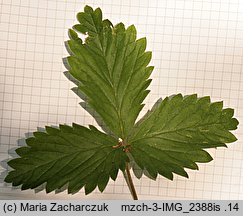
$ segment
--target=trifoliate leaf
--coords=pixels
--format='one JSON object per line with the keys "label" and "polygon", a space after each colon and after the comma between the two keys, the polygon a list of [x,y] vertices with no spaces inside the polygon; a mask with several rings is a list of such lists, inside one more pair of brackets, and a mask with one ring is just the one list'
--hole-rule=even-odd
{"label": "trifoliate leaf", "polygon": [[124,170],[127,157],[121,148],[116,149],[111,146],[117,145],[117,140],[99,131],[94,127],[90,125],[90,129],[73,123],[72,127],[65,125],[60,125],[60,130],[52,127],[46,127],[46,132],[34,132],[34,137],[29,138],[26,140],[27,146],[19,148],[16,151],[20,158],[12,159],[8,163],[14,170],[9,172],[8,176],[5,179],[6,182],[11,182],[14,186],[21,185],[23,190],[28,189],[32,189],[46,182],[46,191],[49,192],[61,188],[67,184],[69,193],[76,193],[84,186],[86,194],[87,194],[93,191],[98,185],[99,190],[103,191],[107,184],[110,177],[114,180],[116,179],[119,169]]}
{"label": "trifoliate leaf", "polygon": [[74,25],[74,29],[79,32],[88,36],[83,44],[77,39],[77,35],[73,32],[69,30],[70,40],[66,43],[70,56],[66,58],[67,67],[71,75],[79,81],[78,88],[86,97],[87,102],[100,116],[105,124],[116,137],[124,139],[132,128],[139,113],[143,106],[142,102],[149,92],[147,88],[152,80],[148,79],[154,67],[147,67],[151,58],[151,52],[145,52],[146,46],[146,38],[136,40],[136,30],[133,25],[126,28],[122,22],[113,27],[112,23],[108,20],[102,20],[102,13],[100,9],[93,10],[91,7],[85,7],[84,12],[78,13],[77,17],[79,24]]}
{"label": "trifoliate leaf", "polygon": [[229,131],[237,128],[238,122],[233,116],[233,109],[222,109],[224,103],[220,102],[211,103],[209,97],[198,98],[197,95],[183,96],[179,94],[158,101],[154,106],[135,126],[131,132],[128,141],[130,148],[130,153],[133,158],[141,169],[146,170],[154,179],[159,174],[172,180],[174,173],[187,177],[188,176],[184,168],[194,169],[198,169],[196,162],[206,163],[213,159],[204,149],[225,146],[225,143],[236,142],[236,137]]}
{"label": "trifoliate leaf", "polygon": [[[9,161],[9,164],[13,169],[4,180],[14,185],[22,185],[22,189],[34,188],[45,183],[47,192],[68,187],[68,193],[75,193],[84,187],[86,194],[90,193],[98,186],[100,192],[104,190],[110,178],[115,180],[119,170],[122,170],[134,197],[137,198],[131,183],[129,167],[133,168],[135,176],[139,178],[144,174],[155,180],[158,174],[173,179],[173,173],[188,177],[184,168],[198,169],[196,162],[209,162],[213,158],[203,149],[225,146],[226,143],[234,142],[237,138],[229,131],[237,128],[238,122],[233,116],[234,112],[231,108],[223,109],[223,102],[211,103],[209,97],[198,98],[197,95],[183,96],[179,94],[158,100],[152,109],[139,121],[135,124],[137,117],[143,106],[142,102],[149,92],[147,89],[151,81],[149,77],[153,69],[149,64],[151,57],[151,52],[145,52],[146,46],[146,38],[136,39],[136,30],[133,25],[126,28],[122,22],[114,26],[109,20],[102,18],[102,11],[98,8],[94,10],[87,5],[82,12],[78,13],[77,18],[79,24],[74,25],[68,32],[70,39],[66,43],[70,56],[64,60],[69,71],[64,74],[78,86],[72,89],[84,101],[80,104],[91,114],[106,133],[101,132],[92,125],[89,129],[74,123],[72,127],[61,124],[59,129],[47,126],[45,132],[35,132],[33,137],[26,140],[27,146],[18,148],[16,152],[20,157]],[[84,34],[84,40],[80,38],[78,33]]]}

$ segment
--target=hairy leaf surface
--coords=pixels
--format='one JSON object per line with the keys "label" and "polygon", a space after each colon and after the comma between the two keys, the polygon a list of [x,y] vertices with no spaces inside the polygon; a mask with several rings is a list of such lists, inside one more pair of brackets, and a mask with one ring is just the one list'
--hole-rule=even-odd
{"label": "hairy leaf surface", "polygon": [[67,61],[69,72],[78,81],[78,88],[86,97],[87,103],[99,114],[106,125],[115,136],[124,139],[133,126],[138,115],[143,106],[142,102],[149,92],[147,89],[151,80],[148,79],[154,67],[147,67],[151,57],[151,52],[145,52],[146,46],[146,38],[136,39],[136,28],[132,25],[126,29],[122,22],[113,27],[110,21],[106,20],[102,20],[102,11],[98,8],[94,10],[86,5],[84,12],[78,13],[77,18],[80,24],[74,26],[75,30],[88,36],[83,44],[75,31],[71,30],[69,32],[70,39],[67,43],[67,48],[71,56],[67,57]]}
{"label": "hairy leaf surface", "polygon": [[46,182],[46,191],[49,192],[61,188],[67,184],[69,193],[76,193],[84,186],[86,194],[91,192],[98,186],[100,191],[103,191],[107,184],[110,177],[114,180],[116,179],[119,169],[124,170],[127,158],[122,149],[113,149],[112,146],[117,144],[117,141],[113,138],[99,131],[94,127],[90,125],[90,129],[73,123],[72,127],[65,125],[60,125],[60,130],[52,127],[46,127],[46,132],[35,132],[33,137],[26,139],[27,146],[25,147],[18,148],[16,152],[21,158],[12,159],[8,164],[15,169],[9,173],[5,180],[7,182],[12,182],[14,186],[21,185],[23,190],[28,189],[32,189]]}
{"label": "hairy leaf surface", "polygon": [[210,98],[206,97],[198,98],[197,95],[183,96],[179,94],[158,101],[150,111],[136,124],[129,137],[128,142],[131,147],[131,155],[140,168],[146,170],[154,179],[159,174],[171,179],[173,178],[173,173],[188,177],[184,168],[194,169],[198,169],[196,162],[206,163],[212,160],[212,157],[202,149],[227,146],[224,144],[236,141],[235,135],[228,131],[237,129],[238,122],[233,116],[233,109],[222,109],[224,103],[220,102],[210,103]]}

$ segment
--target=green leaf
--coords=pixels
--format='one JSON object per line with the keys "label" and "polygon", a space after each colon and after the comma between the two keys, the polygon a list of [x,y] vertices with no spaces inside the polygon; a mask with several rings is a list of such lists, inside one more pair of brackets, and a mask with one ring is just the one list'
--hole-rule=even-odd
{"label": "green leaf", "polygon": [[14,186],[21,185],[23,190],[28,189],[33,189],[46,182],[46,191],[50,192],[54,190],[59,189],[66,185],[68,186],[68,193],[76,193],[83,187],[85,187],[85,193],[87,194],[93,191],[97,185],[100,191],[104,190],[110,178],[114,180],[116,179],[119,169],[124,170],[127,157],[121,148],[114,149],[112,146],[117,145],[117,140],[97,130],[94,126],[90,126],[90,129],[73,123],[72,127],[65,125],[60,125],[60,130],[52,127],[46,127],[46,132],[34,132],[34,137],[26,139],[27,146],[19,148],[16,151],[20,158],[12,159],[8,163],[14,170],[10,171],[5,181],[13,184]]}
{"label": "green leaf", "polygon": [[152,80],[148,79],[154,67],[147,67],[151,59],[151,52],[145,52],[146,46],[146,38],[136,39],[136,30],[133,25],[126,28],[122,22],[113,27],[112,23],[108,20],[102,20],[102,11],[98,8],[95,10],[86,6],[84,12],[78,13],[77,17],[79,24],[74,25],[73,29],[82,34],[88,35],[84,43],[77,40],[77,36],[73,32],[69,31],[70,40],[66,42],[67,49],[71,56],[66,58],[67,68],[69,72],[78,82],[78,88],[81,93],[85,95],[87,104],[102,118],[103,122],[110,131],[115,137],[125,139],[135,123],[137,117],[143,106],[142,102],[149,92],[147,88]]}
{"label": "green leaf", "polygon": [[[122,22],[114,26],[109,20],[102,18],[102,12],[100,8],[94,9],[89,6],[85,6],[84,11],[77,14],[78,23],[68,30],[69,40],[65,43],[70,55],[63,60],[68,70],[65,74],[77,87],[71,89],[83,100],[80,105],[92,115],[106,133],[101,132],[92,125],[88,128],[75,124],[71,126],[62,125],[58,128],[49,127],[43,132],[38,131],[33,133],[33,137],[26,139],[27,146],[17,148],[16,153],[21,157],[13,159],[8,162],[9,166],[13,168],[8,174],[4,181],[11,183],[15,186],[22,185],[22,189],[33,189],[45,183],[46,191],[61,190],[67,187],[69,193],[75,193],[84,187],[86,195],[98,187],[100,191],[104,190],[110,178],[115,180],[119,170],[123,171],[132,195],[136,199],[129,169],[131,166],[136,177],[141,178],[143,174],[155,180],[158,174],[173,180],[173,173],[188,177],[185,168],[198,169],[196,162],[203,163],[209,162],[213,159],[205,149],[209,148],[224,147],[228,143],[234,142],[237,138],[229,131],[237,128],[238,122],[233,116],[235,110],[228,108],[223,110],[223,102],[211,103],[209,97],[199,98],[195,95],[184,96],[180,94],[167,97],[163,100],[159,99],[150,111],[139,121],[135,124],[136,119],[144,105],[143,101],[149,92],[148,87],[151,81],[149,77],[154,68],[148,65],[151,59],[151,52],[146,52],[146,38],[136,39],[136,28],[132,25],[126,28]],[[83,40],[78,36],[83,33]]]}
{"label": "green leaf", "polygon": [[130,153],[133,158],[141,169],[147,171],[154,179],[159,174],[172,180],[174,173],[187,177],[188,176],[184,168],[194,169],[198,169],[196,162],[206,163],[212,160],[212,157],[203,149],[226,146],[225,143],[236,142],[236,138],[229,130],[237,129],[238,121],[233,117],[233,109],[222,109],[224,103],[220,102],[211,103],[209,97],[198,98],[197,95],[183,96],[179,94],[158,101],[154,106],[135,126],[129,135],[128,142],[130,146]]}

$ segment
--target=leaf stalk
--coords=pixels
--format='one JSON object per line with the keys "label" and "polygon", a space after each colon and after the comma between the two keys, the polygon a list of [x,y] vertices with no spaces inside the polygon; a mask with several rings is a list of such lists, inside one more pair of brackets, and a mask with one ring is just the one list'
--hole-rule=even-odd
{"label": "leaf stalk", "polygon": [[138,198],[135,188],[134,184],[132,180],[132,178],[130,172],[130,167],[128,162],[126,162],[126,167],[124,173],[123,171],[124,177],[125,179],[129,188],[131,194],[133,198],[133,200],[138,200]]}

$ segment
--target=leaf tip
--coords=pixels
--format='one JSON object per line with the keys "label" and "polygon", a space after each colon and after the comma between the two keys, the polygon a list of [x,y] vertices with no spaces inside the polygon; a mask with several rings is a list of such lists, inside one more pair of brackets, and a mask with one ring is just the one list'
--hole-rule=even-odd
{"label": "leaf tip", "polygon": [[79,38],[77,33],[72,29],[69,29],[68,31],[68,35],[71,40],[77,40]]}
{"label": "leaf tip", "polygon": [[93,14],[93,8],[91,6],[87,5],[84,7],[84,12],[87,13],[91,14],[92,12]]}
{"label": "leaf tip", "polygon": [[125,31],[130,32],[134,35],[135,35],[135,38],[137,33],[135,26],[136,25],[130,25],[127,29],[127,30]]}

